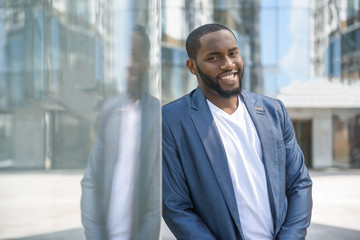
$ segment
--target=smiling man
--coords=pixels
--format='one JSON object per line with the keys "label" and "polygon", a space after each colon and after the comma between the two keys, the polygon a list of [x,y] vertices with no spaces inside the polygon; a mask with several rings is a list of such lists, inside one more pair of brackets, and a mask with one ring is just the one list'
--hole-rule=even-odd
{"label": "smiling man", "polygon": [[304,239],[311,219],[312,201],[311,193],[312,183],[305,165],[303,154],[296,141],[294,130],[288,115],[282,103],[278,100],[242,90],[242,81],[244,66],[235,36],[231,30],[221,24],[207,24],[192,31],[186,40],[186,49],[188,54],[187,67],[197,78],[199,87],[187,95],[163,107],[163,217],[174,235],[179,239],[270,239]]}

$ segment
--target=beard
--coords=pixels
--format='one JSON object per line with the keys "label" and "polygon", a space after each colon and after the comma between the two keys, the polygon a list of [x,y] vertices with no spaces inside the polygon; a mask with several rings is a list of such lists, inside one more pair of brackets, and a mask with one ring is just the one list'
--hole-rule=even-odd
{"label": "beard", "polygon": [[236,88],[231,90],[226,90],[222,89],[217,78],[213,78],[206,74],[202,72],[196,62],[196,67],[201,80],[206,86],[215,91],[222,97],[227,99],[231,97],[236,96],[240,94],[242,89],[242,77],[243,79],[244,65],[242,69],[239,69],[238,73],[237,73],[239,81],[239,87]]}

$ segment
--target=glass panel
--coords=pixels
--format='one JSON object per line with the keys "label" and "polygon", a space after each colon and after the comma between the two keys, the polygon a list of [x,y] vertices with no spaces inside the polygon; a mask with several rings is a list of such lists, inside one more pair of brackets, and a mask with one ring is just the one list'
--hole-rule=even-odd
{"label": "glass panel", "polygon": [[[87,233],[105,240],[106,236],[126,236],[139,239],[159,238],[160,224],[160,91],[161,56],[160,45],[160,0],[126,0],[122,1],[108,0],[36,0],[32,1],[12,0],[2,0],[0,4],[0,93],[0,193],[2,199],[0,206],[0,238],[69,239],[85,239],[83,224]],[[98,231],[100,227],[106,231]],[[79,208],[81,197],[81,212]]]}

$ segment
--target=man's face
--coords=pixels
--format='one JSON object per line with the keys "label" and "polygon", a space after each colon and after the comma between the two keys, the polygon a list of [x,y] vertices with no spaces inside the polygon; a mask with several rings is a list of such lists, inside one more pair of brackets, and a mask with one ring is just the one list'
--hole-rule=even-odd
{"label": "man's face", "polygon": [[231,32],[226,30],[221,30],[216,32],[210,33],[205,35],[200,38],[201,47],[198,52],[194,64],[196,68],[196,74],[198,79],[199,85],[207,98],[217,95],[223,98],[229,98],[233,96],[237,96],[241,91],[241,85],[243,73],[243,62],[238,47],[237,41]]}
{"label": "man's face", "polygon": [[128,71],[127,82],[128,80],[128,91],[133,94],[135,92],[140,90],[140,84],[141,76],[147,71],[149,67],[149,63],[146,57],[145,58],[144,47],[144,40],[140,34],[134,31],[132,35],[131,58],[129,62]]}

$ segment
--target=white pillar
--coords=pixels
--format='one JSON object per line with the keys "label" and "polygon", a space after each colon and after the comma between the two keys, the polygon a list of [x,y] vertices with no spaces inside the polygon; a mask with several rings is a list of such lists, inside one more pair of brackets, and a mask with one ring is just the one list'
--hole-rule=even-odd
{"label": "white pillar", "polygon": [[313,161],[313,168],[324,168],[333,166],[333,142],[332,119],[332,113],[331,109],[319,109],[314,112],[314,116],[312,124],[312,133],[313,137],[312,141]]}

